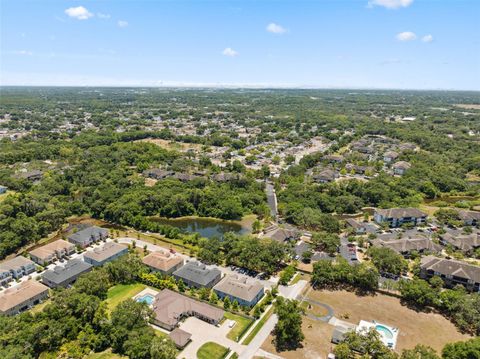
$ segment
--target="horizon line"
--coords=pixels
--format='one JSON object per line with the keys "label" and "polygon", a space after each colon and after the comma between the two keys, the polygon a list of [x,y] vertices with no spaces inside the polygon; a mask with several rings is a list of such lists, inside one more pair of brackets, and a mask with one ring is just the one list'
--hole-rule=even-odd
{"label": "horizon line", "polygon": [[146,85],[136,84],[126,85],[105,84],[107,85],[95,84],[76,84],[68,85],[64,84],[60,85],[52,84],[0,84],[0,88],[14,87],[21,88],[33,87],[38,88],[122,88],[176,89],[212,89],[269,90],[358,90],[363,91],[372,90],[376,91],[380,90],[395,91],[437,91],[466,92],[480,92],[480,89],[437,88],[428,88],[374,87],[356,87],[322,86],[300,85],[272,85],[250,84],[191,84],[154,85],[152,84]]}

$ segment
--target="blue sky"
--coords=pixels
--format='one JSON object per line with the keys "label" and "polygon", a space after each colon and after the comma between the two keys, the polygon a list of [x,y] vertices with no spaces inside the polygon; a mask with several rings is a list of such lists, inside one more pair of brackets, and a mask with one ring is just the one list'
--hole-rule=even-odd
{"label": "blue sky", "polygon": [[480,90],[480,0],[292,0],[288,1],[264,0],[223,1],[215,0],[128,1],[124,0],[81,1],[43,0],[30,1],[16,0],[0,0],[1,28],[0,80],[2,85],[136,85],[145,86],[194,85],[275,86],[282,87],[456,89]]}

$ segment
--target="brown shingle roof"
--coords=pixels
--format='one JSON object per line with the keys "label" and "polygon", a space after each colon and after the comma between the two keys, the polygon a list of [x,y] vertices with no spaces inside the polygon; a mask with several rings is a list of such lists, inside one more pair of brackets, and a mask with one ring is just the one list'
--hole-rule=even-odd
{"label": "brown shingle roof", "polygon": [[6,312],[12,308],[23,303],[28,300],[40,294],[48,291],[48,287],[34,280],[27,280],[14,287],[6,289],[0,293],[0,312]]}
{"label": "brown shingle roof", "polygon": [[263,290],[263,286],[257,281],[247,283],[247,277],[241,278],[235,275],[227,276],[214,287],[214,289],[226,294],[230,295],[234,297],[242,299],[248,302],[250,302],[257,296],[259,292]]}
{"label": "brown shingle roof", "polygon": [[169,335],[170,339],[174,342],[177,347],[181,348],[185,347],[188,343],[191,337],[191,334],[181,329],[177,328],[175,328]]}
{"label": "brown shingle roof", "polygon": [[31,254],[35,256],[36,257],[44,259],[45,258],[53,254],[55,254],[56,251],[73,247],[75,247],[75,245],[64,240],[60,239],[60,240],[55,241],[41,247],[35,249],[29,252]]}
{"label": "brown shingle roof", "polygon": [[167,289],[165,289],[156,295],[153,304],[153,310],[157,321],[164,323],[170,326],[176,326],[181,319],[185,316],[193,315],[197,313],[204,317],[208,318],[215,322],[220,321],[224,315],[224,311],[221,309],[213,306],[190,298]]}
{"label": "brown shingle roof", "polygon": [[146,265],[159,270],[167,272],[172,268],[176,266],[180,263],[183,263],[183,259],[179,256],[174,255],[170,253],[162,251],[156,251],[158,252],[153,252],[144,257],[142,261]]}
{"label": "brown shingle roof", "polygon": [[126,246],[113,242],[108,242],[99,247],[98,247],[90,251],[85,252],[84,256],[92,259],[98,262],[101,262],[119,253],[127,248]]}
{"label": "brown shingle roof", "polygon": [[15,270],[20,268],[25,265],[34,264],[34,262],[29,259],[22,256],[18,256],[16,257],[11,259],[0,263],[0,271],[3,270]]}

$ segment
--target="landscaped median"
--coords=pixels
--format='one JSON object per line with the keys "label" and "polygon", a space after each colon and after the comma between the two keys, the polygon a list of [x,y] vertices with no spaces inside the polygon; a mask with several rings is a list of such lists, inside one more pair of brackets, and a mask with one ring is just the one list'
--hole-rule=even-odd
{"label": "landscaped median", "polygon": [[197,352],[197,358],[200,359],[223,359],[229,354],[230,350],[216,343],[212,342],[207,342],[200,347]]}
{"label": "landscaped median", "polygon": [[258,322],[253,329],[249,334],[244,340],[242,343],[244,345],[248,345],[254,338],[272,315],[274,310],[273,305],[263,316]]}

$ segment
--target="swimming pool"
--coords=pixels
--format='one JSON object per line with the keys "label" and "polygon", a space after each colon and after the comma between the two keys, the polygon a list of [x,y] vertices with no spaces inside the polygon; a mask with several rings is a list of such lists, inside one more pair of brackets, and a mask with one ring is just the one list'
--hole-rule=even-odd
{"label": "swimming pool", "polygon": [[148,305],[152,305],[152,304],[154,300],[154,296],[150,294],[145,294],[140,297],[136,298],[136,301],[139,302],[143,302],[147,304]]}
{"label": "swimming pool", "polygon": [[375,329],[379,332],[384,335],[385,338],[389,339],[393,339],[394,336],[391,330],[385,326],[378,324],[376,324]]}

